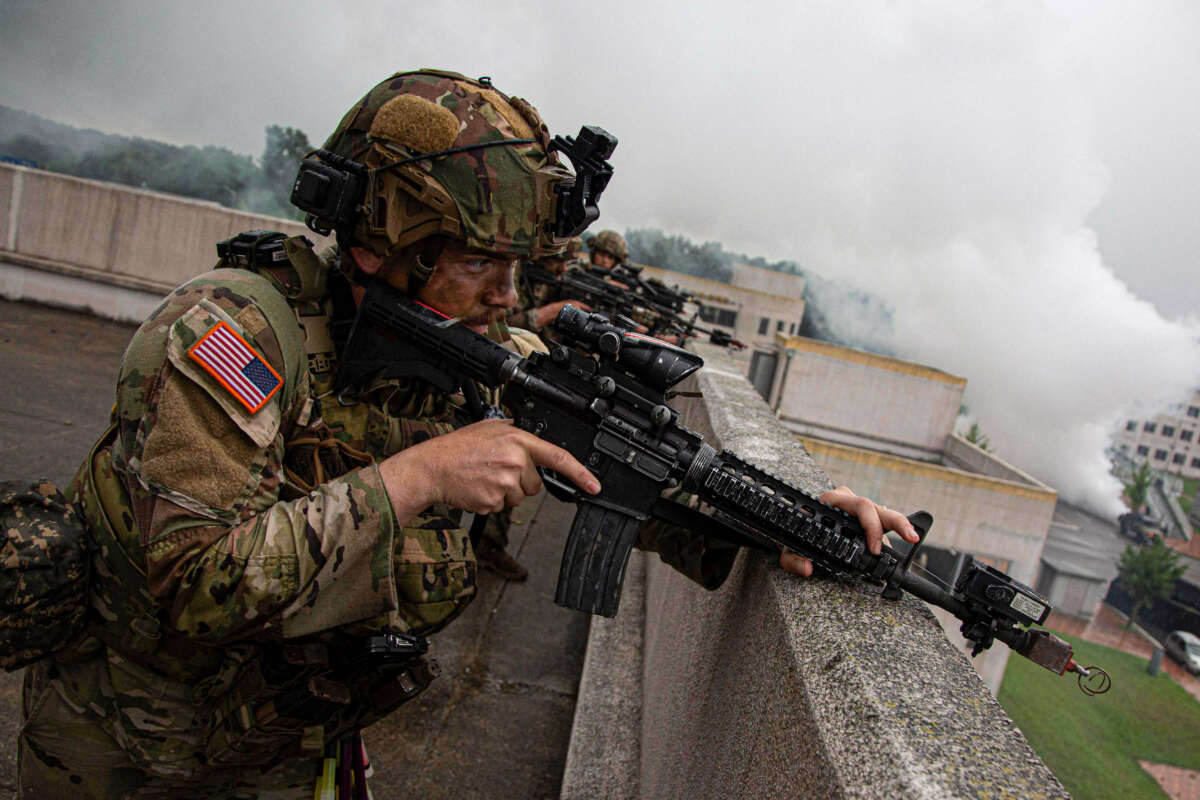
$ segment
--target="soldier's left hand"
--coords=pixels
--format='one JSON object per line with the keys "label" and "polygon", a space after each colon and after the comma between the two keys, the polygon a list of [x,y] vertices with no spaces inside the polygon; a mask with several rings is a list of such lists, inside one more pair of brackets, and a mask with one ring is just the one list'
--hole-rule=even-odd
{"label": "soldier's left hand", "polygon": [[566,299],[558,301],[539,307],[535,311],[535,323],[539,330],[545,327],[551,323],[556,319],[558,314],[565,305],[570,304],[583,311],[588,312],[592,311],[592,307],[584,302],[574,299]]}
{"label": "soldier's left hand", "polygon": [[[894,531],[909,543],[916,543],[919,538],[915,529],[903,514],[857,495],[845,485],[819,495],[824,502],[853,514],[857,517],[865,532],[869,552],[876,555],[880,553],[885,531]],[[812,564],[808,559],[784,549],[780,557],[780,566],[790,572],[803,576],[812,575]]]}

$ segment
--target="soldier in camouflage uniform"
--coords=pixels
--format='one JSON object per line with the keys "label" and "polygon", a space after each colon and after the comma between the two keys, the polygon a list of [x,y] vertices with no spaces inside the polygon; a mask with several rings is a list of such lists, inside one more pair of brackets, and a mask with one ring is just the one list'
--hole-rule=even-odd
{"label": "soldier in camouflage uniform", "polygon": [[607,230],[598,233],[589,240],[589,257],[590,263],[605,270],[609,270],[628,259],[627,245],[623,237],[615,231]]}
{"label": "soldier in camouflage uniform", "polygon": [[[456,401],[413,379],[376,380],[340,394],[333,391],[339,325],[350,321],[366,280],[381,279],[497,341],[507,340],[502,314],[514,303],[513,272],[516,261],[558,252],[566,243],[547,234],[556,183],[567,174],[547,148],[549,133],[531,104],[454,73],[426,71],[393,75],[373,89],[347,113],[325,148],[374,168],[396,164],[368,186],[368,204],[379,211],[338,232],[339,247],[317,254],[302,236],[283,241],[285,259],[204,273],[171,293],[134,335],[120,367],[112,425],[85,460],[67,492],[82,509],[94,544],[87,635],[26,671],[18,766],[21,797],[311,798],[331,744],[343,742],[423,689],[434,673],[422,658],[384,666],[354,657],[382,634],[431,635],[459,615],[475,594],[476,559],[460,512],[495,513],[540,490],[536,466],[554,468],[587,492],[599,491],[594,477],[568,453],[498,419],[463,425]],[[731,567],[736,548],[662,524],[647,524],[640,545],[708,587],[719,585]],[[781,562],[804,575],[809,565],[789,553]],[[859,511],[868,530],[879,531],[879,516]]]}
{"label": "soldier in camouflage uniform", "polygon": [[[518,282],[518,305],[510,312],[506,321],[508,327],[538,333],[553,322],[562,307],[569,303],[586,311],[592,310],[588,304],[576,299],[552,300],[553,287],[545,284],[533,284],[521,278]],[[554,275],[562,275],[571,264],[575,264],[582,247],[582,240],[578,237],[572,237],[563,253],[543,257],[537,262],[539,267]]]}
{"label": "soldier in camouflage uniform", "polygon": [[[562,471],[587,490],[596,488],[594,477],[566,453],[502,421],[485,421],[456,430],[454,400],[407,381],[379,381],[350,396],[331,395],[336,356],[331,341],[333,263],[358,281],[375,274],[497,340],[505,338],[501,316],[511,303],[514,260],[554,252],[566,245],[538,233],[552,208],[553,184],[568,174],[547,151],[548,131],[530,104],[449,72],[393,75],[355,105],[326,145],[331,151],[375,165],[497,138],[533,141],[415,162],[376,187],[393,212],[339,235],[343,251],[318,255],[300,238],[287,240],[287,260],[274,270],[220,269],[197,277],[172,293],[134,335],[120,369],[113,425],[81,468],[71,487],[100,546],[95,553],[92,632],[84,642],[27,670],[19,784],[25,797],[212,796],[311,796],[328,742],[365,725],[429,681],[420,665],[385,681],[338,682],[322,671],[323,660],[380,631],[426,635],[458,615],[475,593],[475,557],[458,511],[495,512],[539,490],[538,464]],[[285,643],[304,643],[305,668],[325,682],[327,715],[286,715],[279,697],[261,689],[272,681],[261,665]],[[244,359],[241,377],[222,368],[226,358]]]}

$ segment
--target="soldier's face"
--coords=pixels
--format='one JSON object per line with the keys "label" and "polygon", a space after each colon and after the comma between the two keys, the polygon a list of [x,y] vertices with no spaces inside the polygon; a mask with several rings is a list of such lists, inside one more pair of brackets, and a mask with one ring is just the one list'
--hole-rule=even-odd
{"label": "soldier's face", "polygon": [[456,243],[451,243],[444,247],[431,278],[416,294],[420,301],[451,317],[458,317],[469,327],[481,334],[486,333],[489,324],[504,317],[506,310],[516,305],[518,299],[514,284],[514,272],[518,258],[468,249]]}
{"label": "soldier's face", "polygon": [[594,250],[590,253],[591,263],[604,269],[612,269],[616,263],[616,259],[610,254],[604,251]]}

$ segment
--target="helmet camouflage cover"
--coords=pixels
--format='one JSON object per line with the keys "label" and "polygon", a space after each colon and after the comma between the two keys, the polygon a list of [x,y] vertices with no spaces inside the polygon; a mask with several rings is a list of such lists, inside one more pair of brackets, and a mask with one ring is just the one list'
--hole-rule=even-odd
{"label": "helmet camouflage cover", "polygon": [[606,230],[600,232],[590,239],[589,246],[590,250],[594,251],[598,250],[609,254],[619,262],[625,261],[628,256],[626,243],[623,237],[615,231]]}
{"label": "helmet camouflage cover", "polygon": [[[453,72],[425,70],[396,74],[376,86],[347,113],[323,147],[372,168],[363,214],[353,233],[358,242],[384,258],[428,236],[441,235],[485,251],[534,259],[563,251],[568,239],[553,236],[552,227],[557,207],[556,184],[573,176],[549,149],[550,131],[529,102],[502,94],[485,78],[475,81]],[[473,148],[436,156],[443,151],[506,140],[531,142]],[[432,155],[385,170],[378,169],[423,154]]]}

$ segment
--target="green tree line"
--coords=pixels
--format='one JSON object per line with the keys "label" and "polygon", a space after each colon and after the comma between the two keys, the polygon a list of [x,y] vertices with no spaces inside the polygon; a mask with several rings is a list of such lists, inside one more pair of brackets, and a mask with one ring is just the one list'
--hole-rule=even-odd
{"label": "green tree line", "polygon": [[221,147],[178,145],[136,137],[128,137],[80,129],[0,105],[0,156],[32,161],[42,168],[79,177],[107,181],[214,202],[231,208],[296,219],[298,212],[288,201],[298,162],[312,148],[305,133],[295,128],[273,125],[267,126],[263,153],[258,160]]}
{"label": "green tree line", "polygon": [[[215,146],[181,146],[148,139],[122,136],[58,123],[24,111],[0,106],[0,156],[31,161],[44,169],[215,202],[230,208],[295,219],[301,215],[288,201],[298,162],[313,147],[305,133],[297,128],[275,125],[266,126],[263,152],[258,159]],[[803,335],[839,344],[888,353],[880,337],[865,338],[847,321],[868,319],[890,328],[890,311],[879,298],[801,269],[794,261],[768,259],[727,251],[719,241],[698,242],[651,227],[625,231],[631,260],[726,283],[731,282],[735,262],[805,277],[806,310],[799,332]]]}

